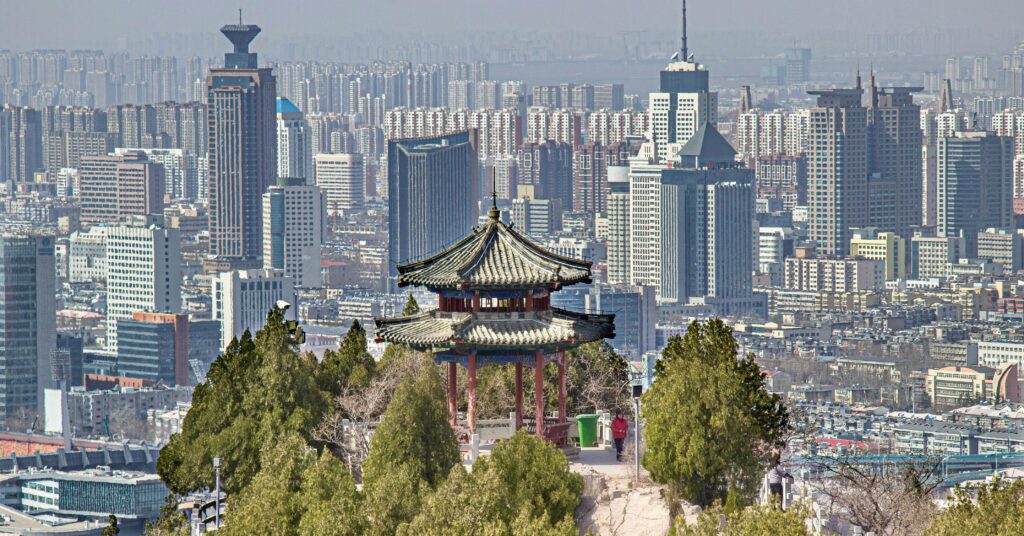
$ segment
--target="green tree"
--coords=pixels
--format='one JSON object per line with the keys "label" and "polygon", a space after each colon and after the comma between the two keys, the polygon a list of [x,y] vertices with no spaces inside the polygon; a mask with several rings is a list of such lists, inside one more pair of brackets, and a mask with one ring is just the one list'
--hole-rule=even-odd
{"label": "green tree", "polygon": [[548,442],[520,431],[511,438],[496,445],[489,456],[477,460],[470,474],[460,466],[453,467],[448,478],[424,503],[422,511],[407,525],[403,525],[398,532],[403,535],[432,534],[470,535],[481,534],[512,536],[518,534],[576,534],[573,513],[580,500],[583,485],[581,477],[569,471],[568,462],[563,453]]}
{"label": "green tree", "polygon": [[777,446],[788,427],[788,415],[780,398],[767,392],[760,370],[751,355],[737,358],[737,344],[728,326],[717,318],[704,323],[692,322],[684,337],[673,337],[663,351],[655,382],[642,399],[643,430],[646,447],[643,463],[655,481],[666,485],[666,499],[673,517],[679,513],[680,499],[705,506],[724,499],[730,487],[747,501],[754,495],[762,469],[766,466],[771,449]]}
{"label": "green tree", "polygon": [[239,494],[225,514],[223,529],[226,535],[273,534],[285,536],[297,535],[358,535],[364,532],[367,518],[360,512],[360,498],[352,478],[338,460],[326,452],[319,456],[298,434],[290,434],[277,443],[266,447],[263,452],[263,467],[250,484]]}
{"label": "green tree", "polygon": [[[947,536],[973,534],[1006,535],[1017,535],[1024,534],[1024,480],[1007,481],[999,479],[987,484],[983,484],[974,490],[970,488],[957,488],[955,503],[935,518],[924,533],[930,536]],[[976,491],[976,500],[973,495],[972,491]]]}
{"label": "green tree", "polygon": [[689,527],[682,517],[677,517],[672,532],[676,536],[806,536],[810,534],[805,524],[805,519],[811,515],[809,509],[800,502],[785,511],[766,505],[757,505],[736,510],[729,514],[718,504],[704,510],[699,516],[695,525]]}
{"label": "green tree", "polygon": [[267,325],[252,339],[247,331],[240,340],[233,340],[223,354],[212,365],[203,384],[197,386],[193,394],[192,407],[185,419],[181,432],[175,434],[161,451],[157,471],[172,493],[182,494],[214,486],[213,457],[222,458],[222,488],[229,494],[240,492],[260,470],[260,460],[262,448],[291,433],[307,438],[314,424],[320,422],[330,400],[316,385],[314,364],[299,355],[293,346],[283,320],[283,311],[276,308],[268,314]]}
{"label": "green tree", "polygon": [[434,489],[446,478],[452,467],[459,463],[459,452],[454,433],[449,425],[443,385],[437,368],[433,366],[421,366],[415,377],[408,375],[397,388],[374,435],[363,469],[363,478],[372,532],[392,534],[402,522],[411,520],[419,508],[414,508],[418,495]]}
{"label": "green tree", "polygon": [[350,385],[357,387],[363,387],[367,385],[372,377],[377,364],[369,353],[367,345],[366,332],[358,320],[354,320],[340,346],[337,351],[328,350],[316,371],[317,382],[320,389],[332,396],[336,396],[340,394],[345,386]]}
{"label": "green tree", "polygon": [[120,533],[120,529],[118,525],[118,518],[112,514],[108,516],[108,526],[104,528],[102,532],[102,536],[116,536]]}
{"label": "green tree", "polygon": [[411,316],[420,313],[420,308],[412,293],[408,293],[408,298],[403,310],[402,316]]}
{"label": "green tree", "polygon": [[164,503],[161,507],[161,517],[154,521],[146,523],[144,532],[146,536],[190,536],[191,532],[187,516],[178,509],[178,499],[173,493],[167,495]]}

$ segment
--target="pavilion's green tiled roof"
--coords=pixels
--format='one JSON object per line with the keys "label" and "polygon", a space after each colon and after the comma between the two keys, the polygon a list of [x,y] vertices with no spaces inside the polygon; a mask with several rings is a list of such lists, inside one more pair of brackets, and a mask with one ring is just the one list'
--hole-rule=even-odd
{"label": "pavilion's green tiled roof", "polygon": [[451,313],[434,310],[412,316],[386,319],[376,319],[377,338],[383,341],[403,344],[424,349],[452,348],[460,346],[493,347],[500,348],[547,345],[575,345],[607,338],[614,337],[613,315],[591,315],[555,309],[549,311],[520,313]]}
{"label": "pavilion's green tiled roof", "polygon": [[497,209],[492,209],[488,222],[457,243],[437,254],[420,260],[397,266],[399,286],[420,285],[436,288],[519,287],[551,284],[566,285],[591,281],[590,262],[565,257],[545,250],[536,245],[500,220]]}

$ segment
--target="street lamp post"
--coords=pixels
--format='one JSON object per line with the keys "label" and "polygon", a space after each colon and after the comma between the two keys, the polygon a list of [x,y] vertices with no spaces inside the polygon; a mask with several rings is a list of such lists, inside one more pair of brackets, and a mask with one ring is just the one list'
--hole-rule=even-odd
{"label": "street lamp post", "polygon": [[213,459],[213,464],[215,471],[215,523],[218,531],[220,527],[220,472],[221,460],[218,456]]}
{"label": "street lamp post", "polygon": [[639,481],[640,475],[640,451],[639,428],[640,397],[642,393],[642,385],[638,384],[634,384],[632,387],[632,391],[634,404],[634,451],[635,477],[637,481]]}

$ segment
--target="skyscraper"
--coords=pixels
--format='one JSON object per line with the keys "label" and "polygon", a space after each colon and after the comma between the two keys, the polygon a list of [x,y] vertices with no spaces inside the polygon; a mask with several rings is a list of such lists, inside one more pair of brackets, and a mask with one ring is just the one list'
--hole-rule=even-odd
{"label": "skyscraper", "polygon": [[480,198],[480,187],[478,175],[477,138],[475,129],[441,136],[388,141],[389,271],[394,275],[396,264],[433,254],[463,238],[466,230],[476,223],[479,211],[477,205]]}
{"label": "skyscraper", "polygon": [[659,303],[708,307],[718,315],[759,315],[763,313],[764,301],[752,293],[754,196],[753,171],[737,167],[734,150],[712,125],[706,123],[679,152],[682,167],[663,167],[643,163],[640,157],[631,161],[630,205],[630,230],[631,284],[653,286]]}
{"label": "skyscraper", "polygon": [[868,176],[868,135],[867,112],[861,102],[863,92],[858,75],[856,88],[808,91],[817,97],[817,106],[811,109],[809,133],[808,178],[809,238],[816,242],[818,254],[844,256],[847,252],[853,228],[866,227],[869,223]]}
{"label": "skyscraper", "polygon": [[43,389],[53,386],[50,359],[56,347],[56,305],[54,239],[48,236],[33,236],[0,234],[0,307],[0,380],[0,417],[25,419],[29,423],[33,414],[42,415]]}
{"label": "skyscraper", "polygon": [[682,12],[682,44],[680,50],[673,54],[672,61],[660,74],[659,90],[650,94],[648,108],[650,133],[649,138],[654,142],[658,160],[662,162],[673,159],[680,148],[706,123],[717,125],[718,94],[709,90],[709,71],[695,61],[687,46],[686,23],[686,7],[684,1]]}
{"label": "skyscraper", "polygon": [[277,177],[296,177],[305,179],[307,184],[313,184],[312,151],[311,146],[310,129],[301,110],[285,97],[278,97],[276,106],[277,128]]}
{"label": "skyscraper", "polygon": [[303,178],[283,177],[263,195],[264,228],[263,233],[263,268],[282,270],[291,278],[296,286],[317,288],[321,286],[320,270],[321,248],[324,238],[325,201],[323,191],[317,186],[308,185]]}
{"label": "skyscraper", "polygon": [[870,221],[871,225],[882,231],[892,231],[903,237],[911,236],[913,227],[920,225],[922,210],[922,135],[920,115],[920,106],[913,102],[913,93],[924,90],[920,87],[900,87],[878,88],[872,72],[868,90],[869,156],[869,189],[873,189],[874,180],[892,181],[894,193],[892,199],[895,209],[891,221]]}
{"label": "skyscraper", "polygon": [[275,115],[276,83],[271,69],[257,67],[257,53],[249,53],[249,44],[261,30],[257,25],[225,25],[220,31],[234,44],[233,52],[225,53],[225,68],[211,68],[206,81],[208,113],[210,251],[214,268],[258,267],[262,244],[261,197],[272,183],[277,172]]}

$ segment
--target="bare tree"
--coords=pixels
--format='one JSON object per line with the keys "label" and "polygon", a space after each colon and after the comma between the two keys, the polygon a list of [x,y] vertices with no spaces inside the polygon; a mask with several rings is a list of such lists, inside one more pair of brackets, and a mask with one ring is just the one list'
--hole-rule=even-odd
{"label": "bare tree", "polygon": [[860,463],[848,458],[824,458],[815,464],[818,471],[827,476],[815,487],[821,504],[828,516],[835,515],[879,536],[913,536],[921,533],[927,525],[936,508],[930,495],[941,483],[940,461],[935,459],[874,465]]}
{"label": "bare tree", "polygon": [[361,466],[368,454],[372,430],[379,421],[400,382],[408,375],[415,375],[419,368],[424,365],[424,360],[415,355],[393,360],[386,366],[379,368],[377,373],[366,387],[360,388],[345,386],[335,400],[336,410],[325,417],[312,433],[313,439],[324,443],[347,465],[356,480],[361,482]]}

